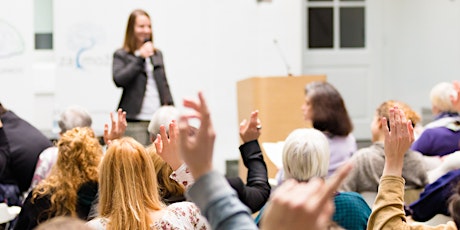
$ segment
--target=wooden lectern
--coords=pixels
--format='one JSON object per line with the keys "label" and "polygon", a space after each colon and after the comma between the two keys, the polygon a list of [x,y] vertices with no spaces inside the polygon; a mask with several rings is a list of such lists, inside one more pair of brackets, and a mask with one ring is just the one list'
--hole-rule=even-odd
{"label": "wooden lectern", "polygon": [[[269,77],[254,77],[243,80],[237,82],[238,112],[239,121],[249,118],[251,112],[255,110],[259,110],[259,117],[263,126],[261,131],[262,133],[259,139],[261,147],[263,142],[274,142],[283,141],[291,131],[297,128],[308,127],[303,118],[303,114],[301,110],[301,106],[304,102],[305,98],[305,85],[310,82],[315,81],[326,81],[326,75],[307,75],[305,76],[291,76]],[[274,178],[278,170],[276,166],[270,161],[265,153],[263,153],[265,161],[267,165],[269,178]],[[247,171],[241,159],[239,161],[239,175],[245,182]]]}

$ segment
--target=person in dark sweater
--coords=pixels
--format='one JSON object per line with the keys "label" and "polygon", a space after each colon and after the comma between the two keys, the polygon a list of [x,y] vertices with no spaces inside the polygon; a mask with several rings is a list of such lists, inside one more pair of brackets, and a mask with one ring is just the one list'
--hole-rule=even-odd
{"label": "person in dark sweater", "polygon": [[0,144],[4,150],[0,152],[0,200],[7,200],[8,205],[21,205],[21,194],[29,188],[36,165],[39,155],[46,148],[52,146],[52,142],[42,133],[36,128],[13,112],[6,109],[0,102],[0,119],[4,126],[0,128],[0,138]]}

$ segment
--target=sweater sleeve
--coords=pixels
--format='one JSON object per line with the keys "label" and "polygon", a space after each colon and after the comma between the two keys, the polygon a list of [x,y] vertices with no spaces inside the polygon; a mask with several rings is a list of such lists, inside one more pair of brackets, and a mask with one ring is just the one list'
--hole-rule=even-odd
{"label": "sweater sleeve", "polygon": [[430,226],[419,223],[407,223],[403,207],[404,181],[403,177],[391,176],[382,176],[380,182],[378,194],[375,201],[371,215],[369,218],[367,229],[369,230],[380,229],[396,229],[419,230],[453,230],[457,229],[454,222],[450,221],[446,224],[435,226]]}
{"label": "sweater sleeve", "polygon": [[207,219],[213,229],[258,229],[251,216],[247,207],[239,200],[234,191],[229,185],[223,176],[216,171],[211,171],[198,179],[190,188],[187,192],[186,196],[196,204]]}

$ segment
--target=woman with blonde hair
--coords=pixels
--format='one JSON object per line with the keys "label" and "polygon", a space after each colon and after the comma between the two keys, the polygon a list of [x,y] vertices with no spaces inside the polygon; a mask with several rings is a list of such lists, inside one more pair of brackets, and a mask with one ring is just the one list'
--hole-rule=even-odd
{"label": "woman with blonde hair", "polygon": [[157,154],[155,145],[149,145],[146,149],[151,158],[153,162],[156,175],[157,173],[158,188],[160,196],[164,203],[168,205],[176,202],[185,201],[185,187],[174,180],[171,179],[170,176],[174,172],[167,162],[166,162]]}
{"label": "woman with blonde hair", "polygon": [[98,167],[102,154],[102,149],[92,129],[88,127],[82,128],[75,128],[64,133],[58,143],[58,149],[59,155],[56,163],[52,168],[48,177],[40,182],[29,195],[25,201],[21,211],[19,215],[15,229],[32,229],[42,222],[56,216],[71,216],[86,220],[92,203],[96,196],[98,188],[97,177],[98,179]]}
{"label": "woman with blonde hair", "polygon": [[198,208],[192,202],[180,202],[167,206],[161,201],[158,191],[158,187],[154,165],[144,146],[130,137],[125,137],[112,142],[109,147],[100,166],[99,185],[100,183],[99,198],[99,217],[88,222],[88,225],[96,229],[134,229],[138,230],[153,229],[209,229],[206,219],[200,213]]}

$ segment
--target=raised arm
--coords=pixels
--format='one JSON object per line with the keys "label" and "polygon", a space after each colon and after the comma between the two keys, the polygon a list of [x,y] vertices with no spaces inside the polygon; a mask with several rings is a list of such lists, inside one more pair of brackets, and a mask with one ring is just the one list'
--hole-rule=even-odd
{"label": "raised arm", "polygon": [[244,165],[248,169],[247,173],[246,184],[242,181],[240,177],[227,178],[232,187],[237,191],[238,196],[242,202],[250,208],[253,213],[259,211],[264,206],[268,199],[270,194],[271,188],[268,181],[267,169],[260,146],[257,140],[261,134],[261,124],[258,118],[258,111],[253,111],[250,115],[249,120],[243,120],[240,124],[240,128],[239,132],[242,140],[244,142],[239,148]]}
{"label": "raised arm", "polygon": [[[406,120],[404,113],[396,107],[390,110],[390,128],[386,125],[385,140],[385,163],[382,177],[381,178],[378,193],[373,207],[373,211],[369,219],[367,229],[457,229],[454,223],[452,222],[434,227],[422,225],[412,225],[407,223],[404,211],[404,202],[403,198],[405,181],[402,177],[402,172],[404,157],[405,153],[409,148],[414,139],[413,129],[410,120]],[[383,117],[380,122],[387,124],[387,120]]]}
{"label": "raised arm", "polygon": [[[178,123],[179,131],[179,149],[183,159],[189,167],[192,174],[196,181],[190,188],[187,193],[187,197],[194,201],[208,220],[213,229],[257,229],[257,228],[246,206],[241,203],[233,190],[222,175],[213,169],[212,163],[215,134],[206,102],[201,91],[198,95],[199,101],[188,100],[184,100],[184,106],[193,110],[192,114],[181,116]],[[201,124],[195,135],[188,135],[190,127],[188,121],[192,118],[198,118]]]}

